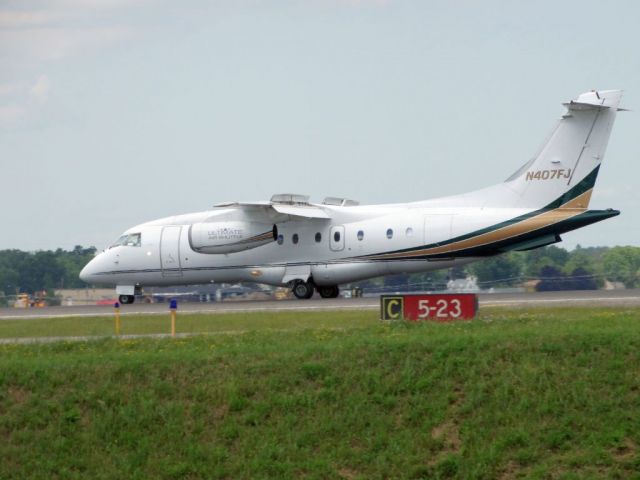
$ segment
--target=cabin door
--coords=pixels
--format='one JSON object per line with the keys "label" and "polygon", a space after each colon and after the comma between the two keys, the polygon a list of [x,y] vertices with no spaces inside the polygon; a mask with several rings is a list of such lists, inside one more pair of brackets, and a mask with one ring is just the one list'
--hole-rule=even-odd
{"label": "cabin door", "polygon": [[181,277],[182,273],[180,259],[180,236],[182,228],[181,226],[168,226],[163,228],[161,235],[160,250],[161,267],[163,277]]}

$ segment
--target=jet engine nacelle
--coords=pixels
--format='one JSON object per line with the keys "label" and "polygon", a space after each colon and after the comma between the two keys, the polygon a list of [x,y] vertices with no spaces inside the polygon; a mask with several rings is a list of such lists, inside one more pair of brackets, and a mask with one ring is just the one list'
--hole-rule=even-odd
{"label": "jet engine nacelle", "polygon": [[197,252],[208,254],[226,254],[251,249],[272,242],[277,239],[277,226],[256,222],[228,221],[226,222],[210,222],[193,224],[189,230],[189,242],[192,249]]}

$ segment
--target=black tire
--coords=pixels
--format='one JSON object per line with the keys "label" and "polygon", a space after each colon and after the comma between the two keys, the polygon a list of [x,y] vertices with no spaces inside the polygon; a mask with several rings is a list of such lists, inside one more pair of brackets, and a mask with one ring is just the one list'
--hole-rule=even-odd
{"label": "black tire", "polygon": [[322,298],[337,298],[339,295],[339,287],[337,286],[320,286],[322,287],[317,287],[318,292]]}
{"label": "black tire", "polygon": [[127,304],[133,304],[135,300],[135,296],[131,295],[121,295],[120,294],[119,299],[120,304],[124,305]]}
{"label": "black tire", "polygon": [[297,281],[294,286],[292,290],[294,295],[299,299],[309,299],[313,296],[314,290],[314,286],[312,282]]}

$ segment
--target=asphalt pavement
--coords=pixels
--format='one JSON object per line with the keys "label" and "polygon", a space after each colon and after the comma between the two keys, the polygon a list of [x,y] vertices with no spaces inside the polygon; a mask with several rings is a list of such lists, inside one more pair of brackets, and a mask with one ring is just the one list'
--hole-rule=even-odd
{"label": "asphalt pavement", "polygon": [[[510,293],[479,293],[479,306],[500,306],[516,308],[525,307],[574,306],[609,306],[640,307],[640,289],[621,290],[574,291],[562,292]],[[273,312],[288,311],[374,310],[379,309],[380,297],[323,299],[317,297],[305,300],[231,301],[208,303],[180,303],[178,307],[179,311],[189,313],[205,313],[212,314],[240,312],[267,311]],[[103,316],[112,314],[113,306],[93,305],[91,306],[67,306],[21,309],[11,308],[0,309],[0,320],[16,319]],[[165,314],[169,307],[168,303],[147,304],[141,303],[121,306],[121,315]]]}

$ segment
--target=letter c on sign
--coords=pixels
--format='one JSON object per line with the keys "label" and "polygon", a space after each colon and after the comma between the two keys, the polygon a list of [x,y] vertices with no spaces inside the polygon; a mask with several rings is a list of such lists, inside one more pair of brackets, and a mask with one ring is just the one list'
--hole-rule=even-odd
{"label": "letter c on sign", "polygon": [[400,309],[399,309],[395,312],[393,311],[393,307],[398,306],[400,302],[396,299],[392,299],[387,302],[387,317],[392,319],[399,318],[400,314]]}

